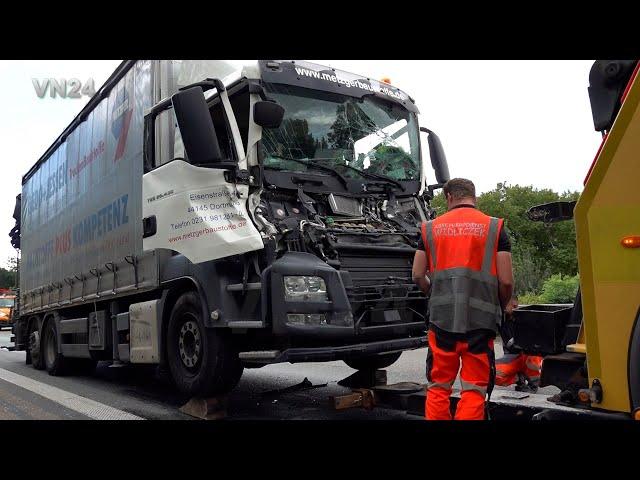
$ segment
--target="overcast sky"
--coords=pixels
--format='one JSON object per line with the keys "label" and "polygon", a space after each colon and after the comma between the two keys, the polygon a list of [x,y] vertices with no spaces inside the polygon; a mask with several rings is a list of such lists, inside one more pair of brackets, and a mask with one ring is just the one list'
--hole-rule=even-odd
{"label": "overcast sky", "polygon": [[[319,63],[377,79],[388,77],[393,85],[402,89],[414,98],[420,110],[420,124],[436,132],[443,143],[452,176],[462,176],[474,181],[479,192],[490,190],[500,181],[561,191],[582,189],[582,181],[600,143],[600,133],[594,132],[587,90],[589,69],[594,61],[433,61],[311,60]],[[3,187],[0,191],[0,266],[16,253],[10,244],[8,233],[14,224],[12,217],[16,196],[21,190],[21,178],[89,100],[85,95],[81,99],[38,98],[31,78],[76,78],[83,82],[92,77],[97,90],[119,64],[119,60],[107,61],[0,61],[0,139],[4,154],[2,175]]]}

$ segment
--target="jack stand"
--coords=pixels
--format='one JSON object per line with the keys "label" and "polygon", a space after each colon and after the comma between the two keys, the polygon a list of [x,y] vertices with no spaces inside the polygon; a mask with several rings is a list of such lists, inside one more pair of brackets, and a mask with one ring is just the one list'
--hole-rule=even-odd
{"label": "jack stand", "polygon": [[228,395],[220,395],[222,396],[205,398],[195,397],[191,399],[179,409],[181,412],[196,418],[207,420],[217,420],[227,417]]}
{"label": "jack stand", "polygon": [[386,370],[360,370],[336,383],[341,386],[347,387],[352,389],[352,393],[338,396],[331,396],[330,399],[335,410],[342,410],[357,407],[362,407],[369,411],[376,406],[376,395],[372,389],[374,387],[387,385],[387,374]]}
{"label": "jack stand", "polygon": [[426,385],[413,382],[401,382],[396,384],[375,386],[372,389],[375,395],[377,403],[382,406],[400,410],[408,410],[410,399],[416,395],[423,395],[426,389]]}
{"label": "jack stand", "polygon": [[337,382],[338,385],[351,388],[371,388],[373,387],[387,384],[387,374],[386,370],[359,370],[353,374]]}
{"label": "jack stand", "polygon": [[335,410],[342,410],[355,407],[362,407],[370,411],[376,404],[376,399],[373,390],[361,388],[363,389],[353,389],[353,393],[340,396],[333,396],[329,398],[333,404]]}

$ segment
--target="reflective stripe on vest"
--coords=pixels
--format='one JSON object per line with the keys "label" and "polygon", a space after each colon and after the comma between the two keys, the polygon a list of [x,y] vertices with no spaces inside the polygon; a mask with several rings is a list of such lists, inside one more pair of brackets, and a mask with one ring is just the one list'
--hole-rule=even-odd
{"label": "reflective stripe on vest", "polygon": [[[427,259],[430,266],[433,270],[436,260],[436,252],[433,241],[432,228],[432,221],[430,221],[422,224],[422,230],[423,242],[426,249],[428,247]],[[429,254],[431,255],[429,260]]]}
{"label": "reflective stripe on vest", "polygon": [[[438,260],[442,264],[449,265],[440,257],[443,252],[438,252],[434,235],[434,221],[423,223],[423,237],[426,241],[425,246],[431,256],[432,287],[429,305],[430,321],[439,328],[449,332],[462,333],[477,329],[486,329],[495,330],[502,320],[502,313],[498,293],[498,282],[493,261],[497,246],[497,239],[500,222],[499,218],[489,217],[488,229],[485,237],[481,260],[476,256],[478,271],[463,266],[438,270]],[[478,221],[488,218],[484,214]]]}

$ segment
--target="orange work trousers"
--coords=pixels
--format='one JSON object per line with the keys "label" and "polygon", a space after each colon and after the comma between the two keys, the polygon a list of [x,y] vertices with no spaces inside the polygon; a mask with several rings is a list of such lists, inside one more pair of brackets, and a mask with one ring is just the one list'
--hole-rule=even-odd
{"label": "orange work trousers", "polygon": [[543,357],[536,356],[521,354],[506,354],[496,361],[496,384],[502,386],[508,386],[517,382],[517,374],[521,373],[527,376],[531,381],[538,381],[540,378]]}
{"label": "orange work trousers", "polygon": [[427,374],[427,390],[425,410],[426,420],[452,420],[450,397],[454,383],[460,369],[461,384],[462,386],[460,399],[456,408],[454,420],[485,420],[485,397],[494,388],[495,372],[494,336],[489,332],[470,333],[462,338],[458,335],[454,335],[430,329],[428,335]]}

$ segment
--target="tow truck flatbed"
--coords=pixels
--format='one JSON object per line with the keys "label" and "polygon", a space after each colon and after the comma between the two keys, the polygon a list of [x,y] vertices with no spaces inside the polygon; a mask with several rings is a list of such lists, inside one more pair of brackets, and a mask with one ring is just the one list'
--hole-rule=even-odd
{"label": "tow truck flatbed", "polygon": [[[550,393],[519,392],[512,388],[496,387],[492,393],[489,404],[489,411],[492,420],[544,420],[557,419],[578,420],[615,419],[628,420],[628,414],[611,415],[611,412],[602,412],[592,409],[555,403],[548,400]],[[376,404],[383,407],[401,410],[405,410],[407,414],[424,417],[426,395],[425,391],[426,385],[412,384],[403,383],[394,385],[383,385],[372,387]],[[452,409],[460,398],[460,390],[454,389],[452,396]]]}

